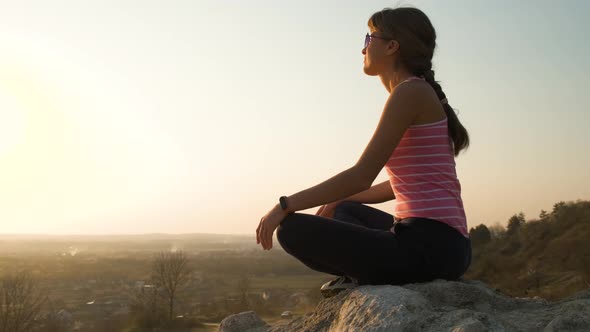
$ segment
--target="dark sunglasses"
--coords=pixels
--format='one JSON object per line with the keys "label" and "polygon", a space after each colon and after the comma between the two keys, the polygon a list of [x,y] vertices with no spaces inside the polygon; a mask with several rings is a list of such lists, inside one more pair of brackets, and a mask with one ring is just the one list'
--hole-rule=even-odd
{"label": "dark sunglasses", "polygon": [[391,40],[393,39],[378,36],[372,35],[371,36],[368,32],[365,37],[364,46],[364,48],[367,48],[369,45],[372,38],[376,38],[384,40]]}

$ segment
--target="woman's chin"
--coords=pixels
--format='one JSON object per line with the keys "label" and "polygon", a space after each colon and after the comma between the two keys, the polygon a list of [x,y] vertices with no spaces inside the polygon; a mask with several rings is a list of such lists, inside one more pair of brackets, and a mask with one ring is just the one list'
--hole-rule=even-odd
{"label": "woman's chin", "polygon": [[379,74],[377,73],[369,67],[365,66],[364,65],[363,70],[365,74],[371,76],[375,76]]}

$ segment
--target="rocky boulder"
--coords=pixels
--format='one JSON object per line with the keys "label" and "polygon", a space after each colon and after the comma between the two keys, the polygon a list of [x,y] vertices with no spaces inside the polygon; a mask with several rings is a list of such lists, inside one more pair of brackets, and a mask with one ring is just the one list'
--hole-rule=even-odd
{"label": "rocky boulder", "polygon": [[232,315],[227,317],[222,320],[219,327],[219,331],[228,332],[267,332],[270,326],[261,319],[254,311],[248,311],[237,314]]}
{"label": "rocky boulder", "polygon": [[[436,331],[465,332],[502,331],[590,331],[590,289],[557,302],[549,302],[540,298],[511,298],[491,289],[482,282],[469,280],[455,281],[436,280],[431,282],[408,284],[402,286],[384,285],[366,285],[342,292],[331,298],[321,300],[314,311],[283,324],[270,326],[262,320],[252,311],[230,316],[223,320],[232,322],[231,328],[221,322],[220,331],[225,332],[235,331],[270,332],[305,331],[347,332],[358,331],[382,332],[389,331]],[[245,325],[240,325],[239,316],[243,318]]]}

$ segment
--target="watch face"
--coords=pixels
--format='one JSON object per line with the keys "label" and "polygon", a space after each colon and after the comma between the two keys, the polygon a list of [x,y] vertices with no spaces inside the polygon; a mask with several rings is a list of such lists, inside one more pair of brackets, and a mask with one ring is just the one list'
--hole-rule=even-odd
{"label": "watch face", "polygon": [[286,201],[284,196],[280,197],[280,205],[283,210],[287,209],[287,206]]}

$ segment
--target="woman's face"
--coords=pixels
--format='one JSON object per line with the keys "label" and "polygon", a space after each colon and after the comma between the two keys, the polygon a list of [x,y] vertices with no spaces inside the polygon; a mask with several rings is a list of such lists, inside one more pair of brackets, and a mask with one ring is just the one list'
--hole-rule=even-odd
{"label": "woman's face", "polygon": [[397,50],[397,42],[393,40],[386,38],[383,33],[373,30],[369,33],[370,39],[368,46],[362,49],[362,53],[364,56],[364,65],[363,70],[367,75],[374,76],[378,75],[389,68],[393,65],[394,55]]}

